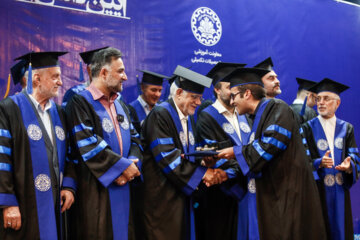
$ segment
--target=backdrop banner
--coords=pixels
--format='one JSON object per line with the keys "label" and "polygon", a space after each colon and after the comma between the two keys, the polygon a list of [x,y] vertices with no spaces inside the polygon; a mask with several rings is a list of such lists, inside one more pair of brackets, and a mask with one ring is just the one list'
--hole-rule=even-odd
{"label": "backdrop banner", "polygon": [[[15,63],[13,59],[30,51],[66,51],[70,53],[60,57],[63,84],[56,102],[60,103],[66,90],[79,83],[80,52],[107,46],[116,47],[122,51],[128,79],[125,83],[122,94],[126,102],[134,100],[139,94],[135,76],[142,74],[135,69],[144,69],[170,76],[178,64],[182,65],[205,75],[218,61],[244,63],[251,67],[268,57],[272,57],[275,70],[281,83],[282,94],[278,97],[290,104],[296,96],[297,86],[296,77],[319,81],[326,77],[350,86],[348,90],[341,95],[341,105],[336,115],[354,125],[357,142],[360,145],[360,101],[356,100],[360,85],[360,69],[357,65],[360,61],[360,9],[357,0],[345,0],[340,2],[333,0],[255,0],[211,0],[183,1],[169,0],[165,1],[123,0],[2,0],[0,10],[0,100],[6,95],[20,91],[20,86],[8,85],[9,68]],[[351,191],[355,234],[360,234],[360,184],[356,184]],[[212,97],[212,89],[206,89],[205,98]],[[87,73],[83,64],[83,72]]]}

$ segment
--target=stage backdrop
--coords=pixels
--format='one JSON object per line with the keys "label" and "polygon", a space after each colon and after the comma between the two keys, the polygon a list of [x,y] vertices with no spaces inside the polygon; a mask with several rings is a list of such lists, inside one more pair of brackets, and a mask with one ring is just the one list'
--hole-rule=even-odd
{"label": "stage backdrop", "polygon": [[[342,103],[337,113],[338,117],[350,122],[355,126],[357,141],[360,145],[360,103],[358,97],[360,69],[357,65],[360,61],[360,9],[357,0],[346,0],[339,2],[332,0],[208,0],[186,1],[169,0],[165,1],[125,0],[2,0],[0,10],[0,100],[6,94],[9,69],[14,63],[13,59],[30,51],[67,51],[70,53],[60,58],[64,85],[61,90],[61,95],[56,101],[60,103],[63,95],[67,89],[78,83],[80,52],[106,46],[112,46],[120,49],[124,54],[124,61],[129,80],[124,84],[123,98],[128,102],[134,100],[139,92],[136,83],[137,69],[146,69],[170,76],[175,68],[179,64],[201,73],[205,74],[219,61],[245,63],[252,66],[271,55],[281,84],[282,94],[278,97],[290,104],[295,97],[297,88],[295,77],[318,81],[327,77],[346,84],[352,87],[342,95]],[[351,189],[354,223],[356,233],[360,233],[360,183]],[[9,95],[19,91],[21,87],[11,84]],[[210,97],[212,91],[207,89],[205,96]]]}

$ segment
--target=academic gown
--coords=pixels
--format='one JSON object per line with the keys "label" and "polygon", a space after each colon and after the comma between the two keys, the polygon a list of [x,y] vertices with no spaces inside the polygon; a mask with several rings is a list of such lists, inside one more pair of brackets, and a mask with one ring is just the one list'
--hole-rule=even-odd
{"label": "academic gown", "polygon": [[304,115],[302,116],[300,115],[303,105],[304,104],[292,104],[288,106],[294,111],[295,115],[296,118],[299,124],[302,124],[318,116],[315,110],[307,106],[306,106]]}
{"label": "academic gown", "polygon": [[32,102],[27,94],[23,92],[0,101],[0,207],[19,206],[21,217],[21,230],[4,229],[2,210],[0,214],[0,239],[4,240],[9,239],[60,239],[64,237],[61,225],[60,200],[60,187],[71,187],[73,192],[76,188],[73,184],[75,176],[71,163],[64,164],[67,150],[65,117],[62,109],[50,100],[52,106],[49,110],[54,145],[52,144],[43,124]]}
{"label": "academic gown", "polygon": [[62,106],[63,107],[65,108],[67,103],[72,97],[73,96],[78,93],[85,90],[87,86],[86,85],[88,84],[82,83],[84,84],[79,84],[72,87],[66,91],[63,97]]}
{"label": "academic gown", "polygon": [[249,137],[249,144],[246,145],[234,146],[234,152],[239,163],[241,170],[244,175],[248,175],[252,173],[258,175],[255,179],[257,216],[258,222],[260,239],[308,239],[326,239],[326,232],[322,216],[320,200],[312,173],[300,135],[293,111],[289,108],[287,104],[281,100],[277,99],[261,100],[256,110],[252,128],[257,131]]}
{"label": "academic gown", "polygon": [[77,180],[78,189],[74,209],[72,213],[71,235],[72,239],[128,239],[129,210],[130,196],[128,183],[123,186],[119,186],[113,183],[132,162],[131,158],[137,158],[141,160],[140,142],[137,134],[131,123],[127,110],[123,102],[115,100],[114,102],[117,114],[123,116],[123,121],[119,122],[122,138],[123,155],[120,155],[120,148],[112,122],[105,109],[99,101],[93,100],[91,93],[87,90],[73,96],[66,106],[67,121],[71,130],[71,148],[75,152]]}
{"label": "academic gown", "polygon": [[181,158],[181,154],[195,149],[195,144],[194,135],[191,129],[195,130],[190,117],[188,121],[189,135],[187,144],[177,112],[172,99],[157,105],[150,113],[143,124],[141,137],[144,149],[144,156],[142,168],[142,172],[144,180],[144,209],[145,219],[146,239],[161,240],[183,240],[194,239],[194,222],[191,209],[193,206],[190,197],[198,186],[207,169],[201,166],[192,158],[186,159]]}
{"label": "academic gown", "polygon": [[346,157],[351,156],[352,173],[350,174],[334,169],[336,168],[327,169],[319,167],[321,159],[329,148],[325,133],[318,118],[315,118],[302,125],[302,128],[307,141],[311,156],[312,163],[320,178],[317,182],[322,203],[323,211],[329,240],[354,239],[350,195],[349,190],[356,181],[358,177],[357,166],[359,163],[359,154],[354,135],[354,129],[351,124],[340,119],[336,119],[336,123],[334,139],[334,155],[335,153],[334,166],[339,165]]}
{"label": "academic gown", "polygon": [[[238,196],[234,197],[231,188],[237,180],[238,174],[240,170],[236,160],[219,159],[214,167],[226,171],[229,178],[225,184],[211,186],[207,191],[198,198],[199,205],[195,211],[197,236],[197,239],[215,239],[236,239],[237,233],[237,222]],[[236,141],[240,141],[234,129],[222,114],[221,114],[211,105],[200,112],[196,125],[197,135],[199,139],[198,141],[203,145],[211,143],[215,143],[221,145],[220,149],[236,145]],[[250,131],[249,125],[246,129]],[[224,129],[228,130],[226,133]],[[230,136],[232,132],[233,137]]]}

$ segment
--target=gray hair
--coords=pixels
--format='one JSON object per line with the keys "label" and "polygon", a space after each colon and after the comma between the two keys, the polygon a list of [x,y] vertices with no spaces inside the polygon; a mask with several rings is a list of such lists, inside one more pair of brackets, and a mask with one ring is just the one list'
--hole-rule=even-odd
{"label": "gray hair", "polygon": [[93,78],[97,78],[100,73],[101,69],[110,65],[112,61],[122,57],[122,55],[121,51],[115,48],[110,47],[96,52],[92,58],[91,65],[90,63],[91,74]]}
{"label": "gray hair", "polygon": [[170,92],[168,98],[169,99],[174,98],[172,97],[176,95],[175,94],[178,88],[180,88],[176,85],[175,81],[171,84],[170,88]]}

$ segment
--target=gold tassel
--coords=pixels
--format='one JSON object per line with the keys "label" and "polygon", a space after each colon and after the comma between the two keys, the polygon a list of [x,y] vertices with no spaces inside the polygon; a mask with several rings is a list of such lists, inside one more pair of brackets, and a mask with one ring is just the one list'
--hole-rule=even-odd
{"label": "gold tassel", "polygon": [[9,74],[8,79],[6,92],[3,98],[4,99],[8,96],[10,89],[11,78],[11,74]]}

